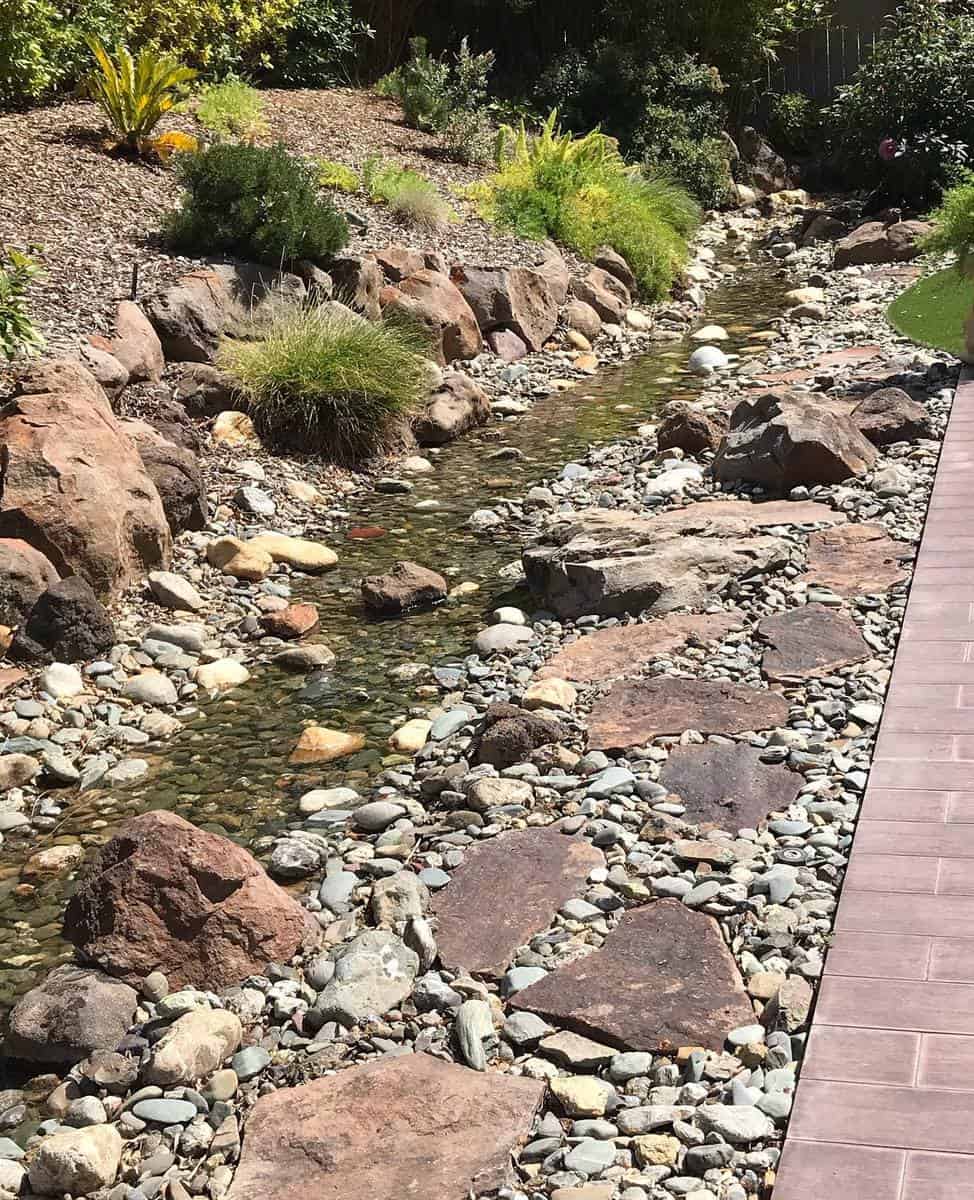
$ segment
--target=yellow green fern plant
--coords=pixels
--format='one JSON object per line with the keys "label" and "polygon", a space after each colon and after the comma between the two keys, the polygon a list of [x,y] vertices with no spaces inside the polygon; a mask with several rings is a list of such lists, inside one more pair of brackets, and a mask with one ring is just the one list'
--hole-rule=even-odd
{"label": "yellow green fern plant", "polygon": [[135,59],[124,45],[117,45],[114,61],[100,41],[92,37],[87,41],[98,67],[87,79],[88,93],[100,107],[121,149],[141,155],[151,148],[151,135],[161,118],[177,104],[186,85],[196,77],[197,72],[184,66],[175,58],[145,48]]}

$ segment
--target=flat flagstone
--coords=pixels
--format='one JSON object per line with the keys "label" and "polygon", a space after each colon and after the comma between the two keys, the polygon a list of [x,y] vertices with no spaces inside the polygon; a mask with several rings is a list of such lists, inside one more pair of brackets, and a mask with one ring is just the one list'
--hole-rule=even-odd
{"label": "flat flagstone", "polygon": [[800,580],[825,586],[842,596],[847,597],[887,591],[892,585],[908,578],[908,572],[902,564],[904,558],[912,556],[912,550],[907,544],[890,538],[884,527],[878,524],[850,524],[843,527],[812,533],[809,537],[807,568]]}
{"label": "flat flagstone", "polygon": [[746,535],[757,529],[765,529],[773,526],[825,523],[833,526],[844,525],[847,520],[846,514],[823,503],[815,501],[770,500],[757,502],[723,499],[696,502],[680,508],[668,510],[649,519],[656,530],[674,530],[679,532],[732,535]]}
{"label": "flat flagstone", "polygon": [[803,782],[803,776],[783,766],[762,763],[760,750],[745,744],[722,745],[713,743],[700,746],[678,746],[672,750],[661,772],[660,782],[686,806],[686,820],[692,823],[712,823],[720,828],[734,833],[743,828],[756,828],[764,822],[770,812],[784,810],[794,801]]}
{"label": "flat flagstone", "polygon": [[690,729],[709,734],[730,734],[774,728],[786,722],[790,704],[777,693],[726,682],[665,677],[659,679],[628,681],[615,684],[606,695],[597,700],[591,711],[588,726],[588,745],[591,750],[623,749],[643,745],[662,735],[679,735]]}
{"label": "flat flagstone", "polygon": [[241,1157],[226,1200],[374,1200],[378,1198],[421,1197],[425,1200],[459,1200],[469,1194],[493,1192],[514,1180],[510,1154],[527,1138],[544,1093],[544,1082],[492,1072],[484,1074],[422,1054],[381,1058],[295,1088],[282,1088],[259,1099],[245,1124]]}
{"label": "flat flagstone", "polygon": [[675,613],[641,624],[623,625],[593,632],[566,646],[535,674],[536,679],[560,678],[580,682],[594,682],[637,672],[642,665],[655,657],[668,654],[690,641],[702,643],[716,640],[743,627],[743,614],[736,610],[710,614]]}
{"label": "flat flagstone", "polygon": [[562,905],[583,890],[590,871],[605,864],[603,854],[587,840],[565,835],[555,826],[508,832],[472,848],[448,885],[434,896],[432,908],[437,921],[436,941],[441,961],[448,969],[498,977],[506,970],[516,950],[538,932],[547,928]]}
{"label": "flat flagstone", "polygon": [[763,654],[762,670],[767,679],[774,681],[791,678],[803,679],[830,673],[840,668],[869,658],[873,654],[852,617],[819,604],[809,604],[763,618],[758,625],[758,634],[770,644]]}
{"label": "flat flagstone", "polygon": [[719,1051],[731,1029],[754,1024],[754,1014],[736,966],[714,919],[689,910],[679,901],[666,899],[628,912],[598,951],[549,973],[547,977],[517,993],[510,1003],[514,1008],[533,1012],[567,1029],[628,1050],[668,1052],[684,1046],[699,1046]]}

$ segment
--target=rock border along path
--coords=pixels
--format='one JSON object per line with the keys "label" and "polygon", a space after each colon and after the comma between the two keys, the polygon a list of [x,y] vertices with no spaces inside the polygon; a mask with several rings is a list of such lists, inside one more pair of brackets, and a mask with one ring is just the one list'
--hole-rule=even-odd
{"label": "rock border along path", "polygon": [[974,368],[962,374],[943,446],[870,777],[837,916],[774,1195],[776,1200],[807,1200],[827,1194],[841,1178],[844,1193],[861,1200],[947,1200],[974,1188],[974,1086],[969,1075],[974,1053],[974,884],[971,880],[974,839],[974,500],[970,480],[974,454]]}

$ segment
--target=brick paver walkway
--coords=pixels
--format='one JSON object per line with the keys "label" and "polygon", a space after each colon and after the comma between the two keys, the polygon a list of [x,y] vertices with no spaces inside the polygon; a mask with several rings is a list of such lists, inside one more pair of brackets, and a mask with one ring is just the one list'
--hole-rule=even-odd
{"label": "brick paver walkway", "polygon": [[966,372],[955,400],[941,456],[873,764],[822,982],[773,1200],[953,1200],[974,1195],[974,372]]}

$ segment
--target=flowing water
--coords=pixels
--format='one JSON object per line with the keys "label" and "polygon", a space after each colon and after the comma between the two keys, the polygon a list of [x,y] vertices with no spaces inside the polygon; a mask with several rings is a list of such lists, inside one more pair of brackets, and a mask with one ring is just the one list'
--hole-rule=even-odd
{"label": "flowing water", "polygon": [[[411,660],[443,666],[470,653],[472,639],[493,607],[528,599],[507,591],[497,572],[520,555],[521,546],[508,532],[476,536],[465,525],[471,513],[506,496],[517,497],[592,445],[630,436],[669,399],[692,396],[701,385],[682,371],[692,344],[682,341],[664,344],[565,393],[553,393],[515,421],[495,424],[450,446],[435,458],[435,471],[413,478],[415,490],[409,495],[368,494],[359,499],[348,526],[378,526],[386,533],[366,540],[334,538],[339,567],[320,578],[294,577],[295,599],[314,601],[320,610],[322,639],[337,653],[335,667],[323,681],[312,683],[270,667],[255,668],[249,682],[229,696],[200,704],[199,715],[158,751],[149,775],[128,790],[74,796],[58,828],[30,844],[31,851],[61,842],[100,845],[122,818],[153,807],[173,810],[198,825],[246,843],[282,828],[295,813],[297,796],[310,787],[348,784],[361,790],[373,772],[391,761],[386,739],[417,703],[413,684],[391,681],[389,670]],[[0,1010],[70,950],[60,938],[60,912],[71,883],[56,878],[27,888],[19,881],[25,844],[12,837],[0,852]],[[362,576],[384,571],[399,559],[415,560],[446,574],[452,586],[469,580],[480,588],[460,600],[394,620],[375,620],[362,609],[357,585]],[[706,319],[729,330],[729,351],[743,350],[748,337],[780,312],[785,285],[769,266],[750,263],[711,295]],[[309,722],[365,733],[367,745],[359,754],[326,767],[290,768],[286,762],[302,727]],[[515,448],[524,457],[486,460],[499,447]],[[416,511],[418,501],[436,499],[438,508]]]}

